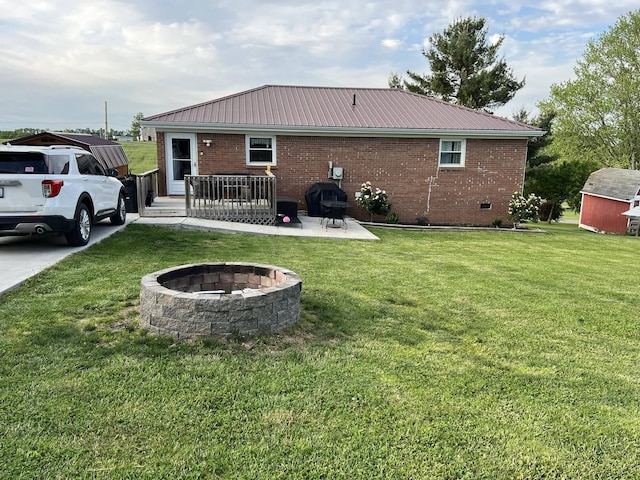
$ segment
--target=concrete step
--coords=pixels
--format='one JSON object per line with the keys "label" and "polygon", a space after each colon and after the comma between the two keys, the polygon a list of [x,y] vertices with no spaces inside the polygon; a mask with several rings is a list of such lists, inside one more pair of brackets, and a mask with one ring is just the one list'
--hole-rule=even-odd
{"label": "concrete step", "polygon": [[156,197],[150,206],[145,208],[140,214],[141,217],[186,217],[186,212],[185,202],[184,198],[176,197]]}
{"label": "concrete step", "polygon": [[178,208],[146,207],[143,212],[139,212],[141,217],[186,217],[186,211],[183,207],[182,209]]}

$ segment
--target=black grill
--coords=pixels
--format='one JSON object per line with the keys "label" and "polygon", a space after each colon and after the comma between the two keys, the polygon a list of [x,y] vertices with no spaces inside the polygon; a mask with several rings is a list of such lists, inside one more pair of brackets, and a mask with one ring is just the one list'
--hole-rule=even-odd
{"label": "black grill", "polygon": [[331,198],[338,201],[347,201],[348,195],[334,183],[328,182],[321,182],[311,185],[307,190],[305,196],[309,216],[316,217],[324,216],[324,212],[321,207],[320,202],[324,199]]}

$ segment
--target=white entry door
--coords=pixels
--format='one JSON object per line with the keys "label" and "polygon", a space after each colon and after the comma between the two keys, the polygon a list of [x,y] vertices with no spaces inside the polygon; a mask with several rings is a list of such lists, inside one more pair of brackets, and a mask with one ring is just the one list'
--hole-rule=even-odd
{"label": "white entry door", "polygon": [[196,138],[196,134],[167,133],[165,137],[167,170],[167,190],[169,195],[185,195],[185,184],[184,179],[185,175],[197,175],[198,165]]}

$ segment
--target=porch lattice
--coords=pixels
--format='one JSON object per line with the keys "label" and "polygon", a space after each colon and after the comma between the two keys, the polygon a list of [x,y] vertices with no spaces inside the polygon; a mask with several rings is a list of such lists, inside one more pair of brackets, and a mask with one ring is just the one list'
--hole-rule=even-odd
{"label": "porch lattice", "polygon": [[276,192],[276,178],[272,176],[232,175],[187,175],[185,179],[185,194],[186,214],[190,217],[264,225],[275,225],[277,213]]}

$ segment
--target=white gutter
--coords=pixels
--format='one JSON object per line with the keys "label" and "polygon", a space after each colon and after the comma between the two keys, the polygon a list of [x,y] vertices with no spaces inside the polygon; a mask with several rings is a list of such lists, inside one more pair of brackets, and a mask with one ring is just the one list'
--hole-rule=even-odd
{"label": "white gutter", "polygon": [[475,130],[387,128],[324,127],[312,126],[270,126],[250,124],[211,124],[201,123],[140,121],[141,126],[154,128],[158,131],[185,132],[238,133],[257,132],[274,135],[280,134],[291,135],[338,136],[375,137],[399,137],[432,138],[445,137],[486,138],[519,139],[540,137],[547,132],[540,130]]}
{"label": "white gutter", "polygon": [[585,194],[595,197],[611,200],[621,202],[632,203],[634,199],[633,197],[629,199],[621,198],[617,198],[605,195],[595,193],[586,191],[580,191],[579,193],[583,195],[583,198]]}

